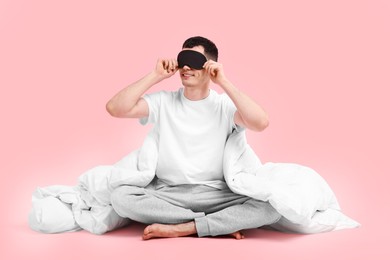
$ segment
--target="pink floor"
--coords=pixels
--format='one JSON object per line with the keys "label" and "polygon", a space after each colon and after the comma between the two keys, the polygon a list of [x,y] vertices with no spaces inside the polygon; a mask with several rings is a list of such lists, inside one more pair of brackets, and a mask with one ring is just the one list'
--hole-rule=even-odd
{"label": "pink floor", "polygon": [[[2,191],[2,201],[12,197],[12,203],[7,202],[3,203],[1,227],[1,244],[0,259],[131,259],[137,257],[144,259],[238,259],[374,259],[389,259],[388,241],[389,227],[385,225],[389,216],[389,210],[380,192],[368,194],[359,191],[364,184],[357,184],[353,187],[349,187],[347,193],[340,192],[338,197],[344,212],[361,223],[362,227],[355,229],[344,230],[312,235],[289,234],[260,229],[243,231],[246,238],[240,241],[225,237],[217,238],[202,238],[192,237],[169,239],[156,239],[142,242],[141,235],[145,225],[138,223],[133,223],[128,227],[102,235],[94,235],[84,231],[59,234],[43,234],[30,230],[27,221],[27,217],[30,206],[30,194],[34,187],[26,180],[6,186]],[[345,181],[339,181],[333,185],[335,189],[343,189],[349,184]],[[357,171],[353,173],[361,176],[365,173]],[[32,183],[36,182],[31,177],[26,177]]]}
{"label": "pink floor", "polygon": [[193,237],[170,239],[157,239],[143,242],[140,237],[144,226],[137,223],[123,229],[100,236],[92,235],[84,231],[74,233],[46,235],[36,233],[28,229],[26,223],[15,223],[5,229],[8,239],[2,243],[2,259],[25,259],[33,257],[37,259],[99,259],[139,257],[143,259],[197,259],[201,258],[212,259],[234,259],[238,258],[244,259],[293,259],[367,259],[376,255],[376,259],[386,259],[386,253],[381,250],[377,240],[372,238],[372,234],[366,230],[350,230],[324,234],[312,235],[304,235],[286,234],[258,229],[244,232],[246,238],[240,241],[228,238],[199,238]]}
{"label": "pink floor", "polygon": [[114,259],[138,257],[144,259],[197,259],[201,258],[210,259],[289,259],[387,259],[390,255],[384,247],[386,236],[381,237],[372,232],[363,229],[359,230],[351,230],[334,233],[311,235],[284,234],[277,232],[261,230],[254,230],[245,232],[246,239],[240,241],[228,238],[197,238],[193,237],[170,239],[157,239],[143,242],[140,238],[144,225],[135,224],[121,230],[101,236],[92,235],[84,231],[73,233],[48,235],[35,233],[27,228],[26,223],[16,223],[3,229],[3,234],[7,234],[7,240],[3,240],[1,253],[2,259]]}
{"label": "pink floor", "polygon": [[49,235],[35,233],[27,228],[26,223],[18,226],[15,225],[9,233],[9,240],[2,244],[5,248],[1,254],[7,259],[54,259],[132,259],[136,257],[142,259],[233,259],[344,259],[386,259],[384,252],[378,252],[377,242],[362,233],[370,233],[363,230],[351,230],[329,234],[307,235],[284,234],[277,232],[262,230],[254,230],[245,232],[246,239],[240,241],[228,238],[201,238],[191,237],[171,239],[157,239],[143,242],[140,238],[144,225],[135,224],[121,230],[101,236],[92,235],[84,231],[76,233],[59,234]]}

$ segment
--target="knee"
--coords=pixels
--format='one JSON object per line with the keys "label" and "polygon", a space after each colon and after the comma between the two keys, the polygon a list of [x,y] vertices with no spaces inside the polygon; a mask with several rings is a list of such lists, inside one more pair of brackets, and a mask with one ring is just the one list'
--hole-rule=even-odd
{"label": "knee", "polygon": [[252,204],[254,208],[255,207],[258,213],[256,214],[261,217],[257,219],[261,222],[260,226],[273,224],[280,220],[281,216],[281,214],[268,202],[261,201],[253,199],[251,199],[245,203]]}
{"label": "knee", "polygon": [[268,217],[270,223],[267,224],[269,225],[273,224],[279,221],[281,217],[281,214],[268,202],[266,202],[267,206],[266,207],[266,213]]}
{"label": "knee", "polygon": [[117,188],[111,193],[111,204],[114,209],[118,214],[119,215],[123,217],[127,217],[127,213],[136,203],[135,197],[138,195],[141,195],[143,189],[138,187],[130,186],[121,186]]}

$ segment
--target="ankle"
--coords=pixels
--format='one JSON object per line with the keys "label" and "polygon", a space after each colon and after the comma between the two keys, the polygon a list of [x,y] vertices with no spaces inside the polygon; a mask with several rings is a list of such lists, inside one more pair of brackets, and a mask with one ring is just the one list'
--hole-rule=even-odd
{"label": "ankle", "polygon": [[174,227],[175,232],[176,232],[181,235],[187,235],[196,234],[197,232],[195,224],[195,222],[193,221],[185,223],[177,224]]}

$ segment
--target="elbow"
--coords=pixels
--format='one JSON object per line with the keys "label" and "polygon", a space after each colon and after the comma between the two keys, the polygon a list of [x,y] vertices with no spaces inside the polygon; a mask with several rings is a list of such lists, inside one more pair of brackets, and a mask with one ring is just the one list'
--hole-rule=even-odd
{"label": "elbow", "polygon": [[114,106],[110,100],[109,102],[107,102],[106,106],[106,110],[110,115],[114,117],[118,117],[117,112]]}
{"label": "elbow", "polygon": [[260,132],[264,130],[269,126],[269,122],[268,118],[269,117],[265,118],[262,120],[257,124],[256,125],[253,130],[257,132]]}
{"label": "elbow", "polygon": [[106,111],[112,116],[117,118],[121,118],[132,117],[130,112],[125,111],[120,107],[111,101],[109,101],[106,105]]}
{"label": "elbow", "polygon": [[269,122],[268,118],[263,122],[263,126],[261,131],[265,129],[269,126]]}

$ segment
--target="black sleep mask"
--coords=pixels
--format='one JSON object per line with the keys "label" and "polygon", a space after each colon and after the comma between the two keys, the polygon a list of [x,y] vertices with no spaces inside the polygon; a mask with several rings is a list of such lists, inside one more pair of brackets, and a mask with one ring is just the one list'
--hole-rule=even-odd
{"label": "black sleep mask", "polygon": [[203,66],[206,61],[207,63],[207,58],[201,53],[196,51],[190,50],[182,50],[178,55],[177,59],[179,68],[183,68],[186,65],[191,68],[194,69],[199,70],[203,69]]}

